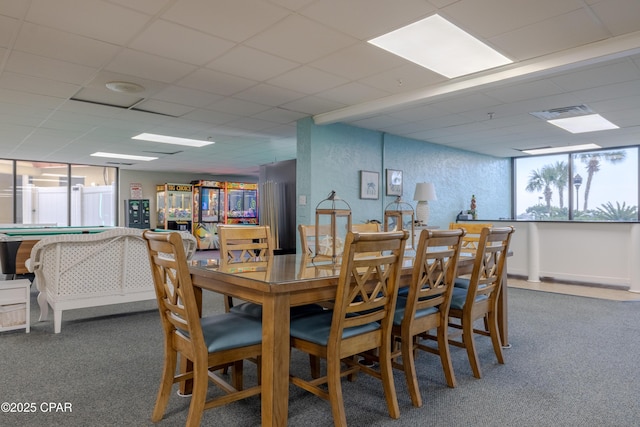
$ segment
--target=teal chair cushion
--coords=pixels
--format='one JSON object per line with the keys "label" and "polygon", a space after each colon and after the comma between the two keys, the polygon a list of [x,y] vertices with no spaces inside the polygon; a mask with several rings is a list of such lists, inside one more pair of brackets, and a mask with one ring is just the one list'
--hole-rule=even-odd
{"label": "teal chair cushion", "polygon": [[[393,324],[397,326],[400,326],[404,317],[405,310],[407,302],[407,298],[403,297],[398,297],[395,310]],[[439,311],[437,307],[428,307],[416,311],[416,318],[420,318],[431,314],[436,313]]]}
{"label": "teal chair cushion", "polygon": [[[331,327],[333,311],[327,310],[321,313],[298,317],[291,319],[290,332],[291,336],[321,345],[327,345]],[[360,326],[344,329],[342,337],[344,339],[348,338],[379,329],[381,327],[379,323],[375,322],[371,322]]]}
{"label": "teal chair cushion", "polygon": [[460,278],[456,278],[454,282],[454,286],[460,288],[468,289],[469,287],[470,280],[467,278],[462,278],[458,277]]}
{"label": "teal chair cushion", "polygon": [[[262,319],[262,305],[248,302],[245,302],[230,308],[231,313],[247,316],[258,319]],[[309,304],[305,305],[291,307],[290,314],[291,319],[302,316],[319,313],[324,311],[323,307],[317,304]]]}
{"label": "teal chair cushion", "polygon": [[[262,322],[248,316],[243,316],[230,313],[223,313],[202,318],[201,323],[203,335],[209,353],[225,350],[253,345],[262,343]],[[184,335],[188,337],[187,331],[181,331]]]}
{"label": "teal chair cushion", "polygon": [[[451,301],[450,308],[455,309],[463,309],[466,300],[467,294],[468,289],[454,287],[452,295],[452,299]],[[485,295],[481,295],[476,298],[476,301],[487,300],[489,298]]]}
{"label": "teal chair cushion", "polygon": [[398,289],[398,297],[407,297],[409,293],[409,286],[403,286]]}

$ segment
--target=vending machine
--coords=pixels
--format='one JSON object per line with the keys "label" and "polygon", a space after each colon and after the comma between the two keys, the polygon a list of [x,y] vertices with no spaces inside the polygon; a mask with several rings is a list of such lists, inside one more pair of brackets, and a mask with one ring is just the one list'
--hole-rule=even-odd
{"label": "vending machine", "polygon": [[128,200],[125,200],[125,226],[131,228],[147,229],[150,228],[150,201],[147,199],[132,199]]}
{"label": "vending machine", "polygon": [[192,204],[192,184],[173,184],[168,183],[156,186],[157,196],[157,228],[170,230],[191,231],[192,213],[191,214]]}
{"label": "vending machine", "polygon": [[248,183],[240,183],[226,182],[227,199],[226,212],[226,224],[258,224],[258,184]]}
{"label": "vending machine", "polygon": [[216,181],[201,180],[190,182],[193,186],[193,234],[197,241],[198,249],[218,249],[217,228],[217,223],[224,223],[225,207],[225,183]]}

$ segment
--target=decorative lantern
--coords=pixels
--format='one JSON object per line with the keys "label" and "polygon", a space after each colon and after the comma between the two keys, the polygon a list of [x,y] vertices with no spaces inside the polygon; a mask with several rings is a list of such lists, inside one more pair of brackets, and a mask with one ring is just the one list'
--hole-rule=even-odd
{"label": "decorative lantern", "polygon": [[316,207],[315,236],[315,253],[314,258],[326,258],[330,259],[335,263],[340,256],[342,256],[347,231],[351,229],[351,209],[349,204],[345,201],[336,196],[336,192],[332,190],[328,197],[320,202]]}
{"label": "decorative lantern", "polygon": [[414,211],[411,205],[401,200],[399,195],[394,202],[392,202],[385,207],[384,216],[384,231],[395,231],[406,230],[410,232],[410,237],[407,242],[413,242],[414,232]]}

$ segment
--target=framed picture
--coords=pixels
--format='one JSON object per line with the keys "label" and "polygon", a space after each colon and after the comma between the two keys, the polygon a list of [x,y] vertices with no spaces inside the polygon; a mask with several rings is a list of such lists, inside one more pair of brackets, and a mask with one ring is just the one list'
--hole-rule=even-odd
{"label": "framed picture", "polygon": [[386,195],[391,196],[402,196],[403,192],[403,173],[401,170],[387,169],[386,172]]}
{"label": "framed picture", "polygon": [[360,199],[379,199],[379,173],[370,171],[360,170]]}

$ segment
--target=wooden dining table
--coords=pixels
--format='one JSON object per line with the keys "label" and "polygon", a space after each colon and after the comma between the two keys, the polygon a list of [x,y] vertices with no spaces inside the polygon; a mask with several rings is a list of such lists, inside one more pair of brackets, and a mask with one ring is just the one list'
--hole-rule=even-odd
{"label": "wooden dining table", "polygon": [[[190,261],[190,272],[200,310],[202,310],[202,290],[212,291],[262,305],[262,380],[261,408],[262,426],[286,426],[288,417],[290,348],[289,336],[290,318],[290,307],[327,301],[335,299],[340,267],[328,261],[311,261],[308,256],[291,254],[273,256],[262,272],[259,268],[250,271],[232,266],[220,266],[218,259]],[[507,318],[507,298],[506,279],[503,283],[499,304],[499,327],[503,345],[508,347]],[[461,257],[459,264],[459,276],[471,272],[473,264],[473,257]],[[407,257],[404,263],[401,277],[403,281],[410,280],[413,266],[413,258]]]}

